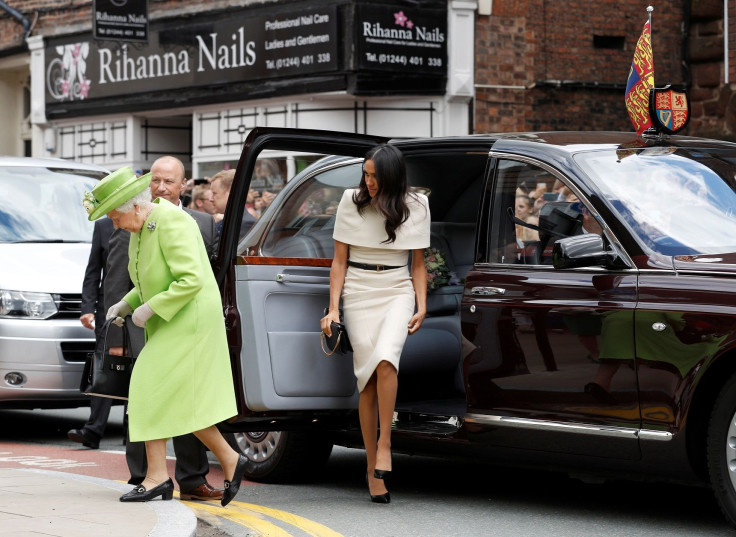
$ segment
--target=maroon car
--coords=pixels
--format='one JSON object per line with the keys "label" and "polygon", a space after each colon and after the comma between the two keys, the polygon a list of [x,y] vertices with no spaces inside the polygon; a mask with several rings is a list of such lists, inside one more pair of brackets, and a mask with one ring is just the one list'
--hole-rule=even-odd
{"label": "maroon car", "polygon": [[[730,522],[736,519],[736,143],[674,136],[635,137],[632,133],[549,132],[441,138],[391,140],[405,155],[410,185],[428,195],[432,216],[432,255],[444,262],[432,266],[427,319],[419,332],[408,339],[400,364],[399,391],[392,442],[395,451],[465,457],[495,462],[548,465],[582,474],[646,476],[698,483],[709,482]],[[335,207],[345,189],[359,185],[363,154],[382,138],[343,133],[256,128],[246,143],[228,204],[218,256],[214,263],[223,294],[240,415],[229,426],[243,433],[243,445],[251,461],[248,478],[268,481],[287,480],[327,459],[333,445],[360,446],[356,385],[350,356],[325,356],[320,348],[320,319],[328,298]],[[247,236],[239,237],[240,224],[254,170],[263,150],[293,162],[314,162],[287,182]]]}

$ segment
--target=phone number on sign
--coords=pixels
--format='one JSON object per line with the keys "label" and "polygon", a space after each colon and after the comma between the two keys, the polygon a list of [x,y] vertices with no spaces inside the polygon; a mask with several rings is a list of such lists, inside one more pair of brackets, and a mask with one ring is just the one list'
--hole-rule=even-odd
{"label": "phone number on sign", "polygon": [[430,57],[426,58],[419,56],[411,56],[391,54],[379,54],[376,56],[369,55],[369,60],[377,61],[380,64],[394,64],[418,66],[442,67],[442,58]]}
{"label": "phone number on sign", "polygon": [[319,53],[315,55],[310,55],[286,57],[273,60],[266,60],[266,65],[267,69],[276,69],[276,70],[293,67],[299,67],[302,65],[308,65],[331,62],[331,57],[330,53]]}

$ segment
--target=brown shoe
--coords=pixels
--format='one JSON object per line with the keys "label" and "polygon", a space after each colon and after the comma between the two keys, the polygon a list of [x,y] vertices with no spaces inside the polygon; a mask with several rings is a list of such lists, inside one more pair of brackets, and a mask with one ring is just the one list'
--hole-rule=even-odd
{"label": "brown shoe", "polygon": [[221,500],[223,496],[224,490],[222,489],[214,489],[209,483],[205,482],[198,487],[189,491],[180,491],[180,500],[199,500],[203,501],[212,500]]}

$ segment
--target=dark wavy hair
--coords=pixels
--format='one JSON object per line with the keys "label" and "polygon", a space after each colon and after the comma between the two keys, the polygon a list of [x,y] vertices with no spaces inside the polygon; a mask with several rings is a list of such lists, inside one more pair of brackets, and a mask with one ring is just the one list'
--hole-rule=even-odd
{"label": "dark wavy hair", "polygon": [[376,210],[385,217],[385,228],[388,238],[382,243],[393,243],[396,239],[396,229],[409,218],[409,209],[406,199],[409,192],[404,158],[400,150],[391,145],[381,144],[370,149],[365,156],[365,161],[372,160],[374,164],[379,190],[373,200],[370,195],[365,180],[364,169],[358,189],[353,195],[353,201],[356,205],[360,214],[372,203]]}

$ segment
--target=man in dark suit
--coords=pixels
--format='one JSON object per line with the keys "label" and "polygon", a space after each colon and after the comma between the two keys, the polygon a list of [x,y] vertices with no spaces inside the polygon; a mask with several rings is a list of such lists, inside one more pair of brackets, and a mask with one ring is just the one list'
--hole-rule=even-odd
{"label": "man in dark suit", "polygon": [[[130,279],[128,269],[128,248],[130,236],[128,231],[119,228],[113,230],[110,238],[107,271],[104,288],[105,296],[105,311],[118,302],[132,289],[133,285]],[[130,443],[127,437],[127,426],[126,428],[126,458],[131,475],[128,483],[138,485],[144,480],[146,472],[145,443]],[[135,325],[130,318],[126,318],[126,326],[130,339],[130,353],[134,358],[138,356],[145,342],[144,329]],[[107,341],[110,354],[122,355],[122,331],[115,326],[111,326]],[[127,412],[124,419],[127,423]]]}
{"label": "man in dark suit", "polygon": [[[192,433],[172,438],[176,458],[175,477],[178,482],[181,500],[220,500],[223,495],[223,490],[214,488],[206,481],[206,475],[210,469],[205,446]],[[181,206],[180,195],[184,188],[185,178],[185,171],[182,161],[169,155],[156,159],[151,168],[152,177],[150,188],[153,199],[161,197],[180,207],[192,216],[198,224],[208,253],[210,257],[216,253],[219,241],[212,215],[187,209]],[[128,442],[126,449],[126,457],[131,475],[130,484],[139,484],[144,479],[146,472],[145,446],[143,442]],[[121,232],[121,248],[124,244],[125,259],[114,259],[118,265],[124,267],[128,288],[121,292],[111,296],[111,300],[120,300],[132,286],[127,273],[129,233],[116,229],[116,233]],[[230,444],[239,451],[233,433],[223,435]],[[126,322],[128,327],[134,327],[133,322]],[[117,250],[117,239],[113,237],[113,242]]]}
{"label": "man in dark suit", "polygon": [[[82,296],[80,321],[87,328],[95,331],[96,343],[96,350],[99,350],[104,343],[101,332],[105,321],[104,282],[106,278],[110,236],[114,228],[112,221],[106,217],[95,221],[92,239],[92,243],[82,287]],[[85,446],[92,449],[97,449],[106,427],[111,407],[112,399],[103,397],[90,396],[90,415],[88,420],[81,428],[69,430],[67,434],[68,438]]]}

